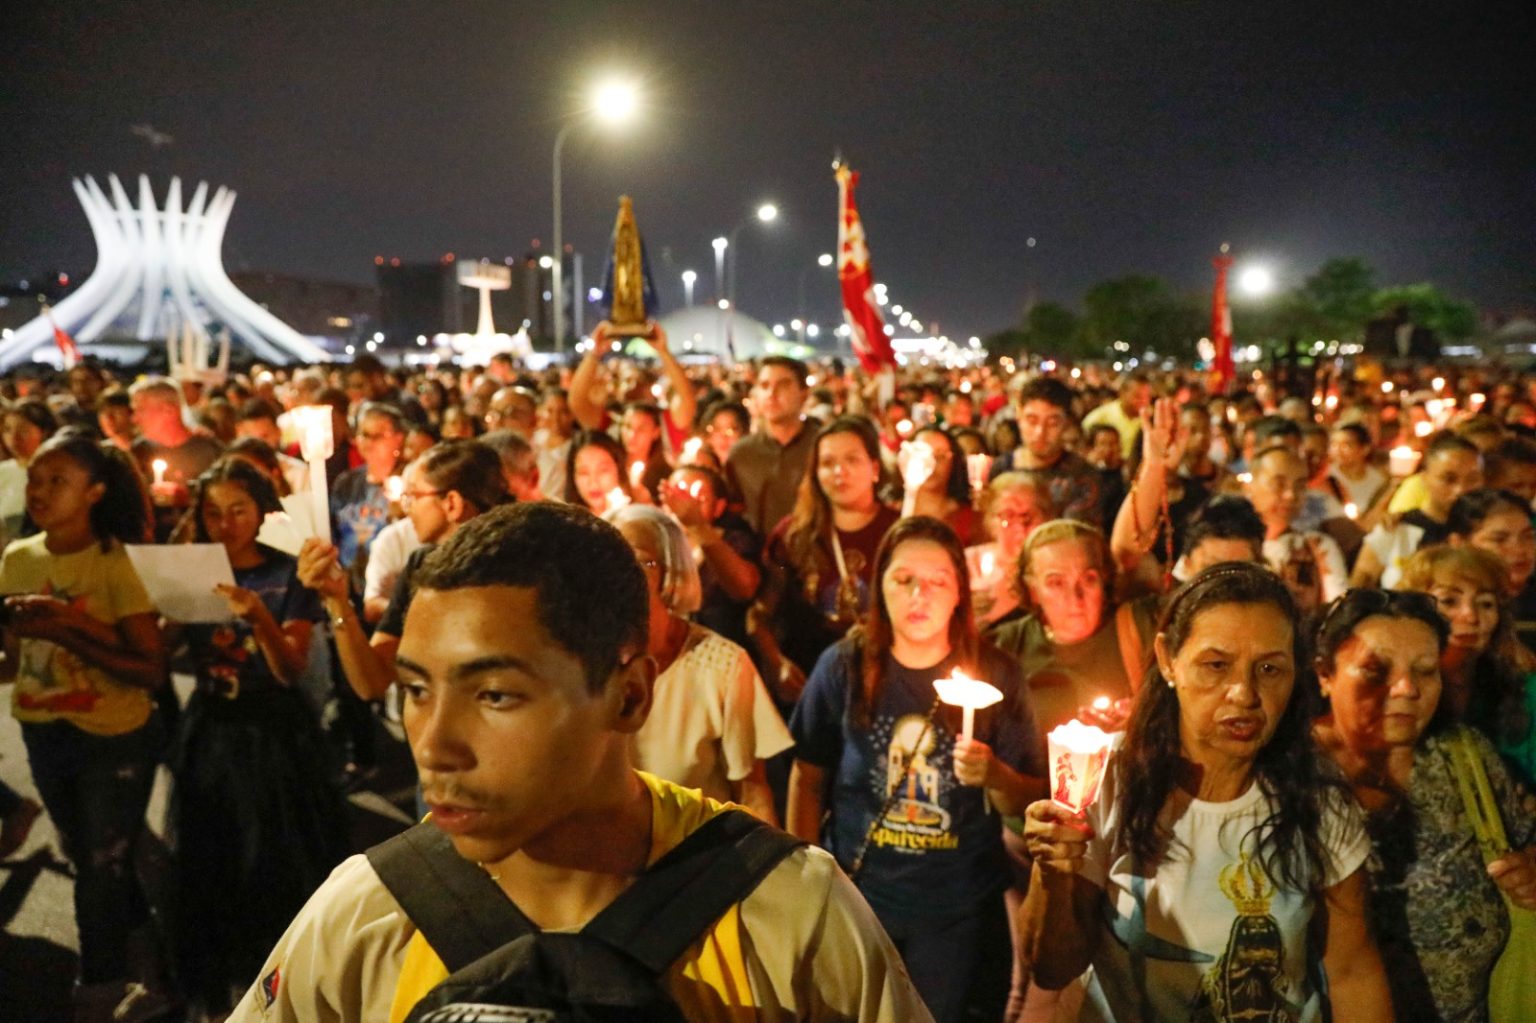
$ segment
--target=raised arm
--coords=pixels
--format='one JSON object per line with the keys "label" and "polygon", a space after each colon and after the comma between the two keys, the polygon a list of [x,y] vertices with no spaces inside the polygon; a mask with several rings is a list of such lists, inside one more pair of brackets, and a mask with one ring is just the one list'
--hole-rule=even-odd
{"label": "raised arm", "polygon": [[600,363],[608,345],[608,321],[603,321],[594,328],[592,335],[592,346],[583,357],[571,379],[568,392],[570,409],[574,418],[584,429],[593,430],[601,427],[605,409],[601,400],[594,398],[594,392],[601,386],[600,375]]}
{"label": "raised arm", "polygon": [[696,413],[697,402],[692,384],[681,364],[670,350],[666,333],[659,323],[652,323],[654,334],[650,343],[657,354],[671,389],[669,410],[673,426],[681,432],[691,429]]}
{"label": "raised arm", "polygon": [[1149,552],[1157,537],[1158,527],[1167,494],[1167,475],[1181,460],[1186,439],[1178,428],[1179,414],[1177,403],[1171,399],[1160,399],[1152,406],[1144,407],[1141,413],[1143,457],[1136,477],[1116,516],[1111,535],[1111,549],[1117,565],[1123,571],[1130,571]]}

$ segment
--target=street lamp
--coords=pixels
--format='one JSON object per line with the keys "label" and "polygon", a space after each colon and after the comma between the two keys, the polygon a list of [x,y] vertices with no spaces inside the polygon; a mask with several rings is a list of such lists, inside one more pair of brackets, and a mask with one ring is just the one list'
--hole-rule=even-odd
{"label": "street lamp", "polygon": [[1274,277],[1272,272],[1268,267],[1260,265],[1252,265],[1243,269],[1239,275],[1238,282],[1239,288],[1247,295],[1254,297],[1261,297],[1270,293],[1274,286]]}
{"label": "street lamp", "polygon": [[729,278],[726,335],[728,342],[732,339],[736,302],[736,285],[739,257],[736,239],[740,230],[754,219],[763,225],[777,220],[779,209],[773,203],[764,203],[759,206],[751,217],[745,218],[732,228],[725,240],[724,248],[720,247],[720,239],[716,239],[717,253],[723,253],[725,247],[730,250]]}
{"label": "street lamp", "polygon": [[823,253],[817,257],[816,267],[806,266],[801,270],[798,280],[798,301],[797,310],[801,326],[796,328],[800,333],[799,339],[802,345],[805,341],[805,329],[803,325],[807,317],[805,290],[806,274],[812,269],[818,267],[823,269],[832,267],[835,261],[833,255],[829,253]]}
{"label": "street lamp", "polygon": [[697,276],[695,271],[688,269],[683,272],[681,276],[685,291],[685,307],[692,307],[694,303],[694,287]]}
{"label": "street lamp", "polygon": [[[552,281],[554,338],[557,352],[563,352],[565,321],[562,298],[563,286],[563,246],[561,158],[567,134],[582,121],[570,121],[561,128],[555,138],[552,160],[553,251]],[[610,80],[598,84],[591,93],[588,105],[583,113],[606,125],[617,126],[631,121],[638,111],[639,93],[633,82]]]}

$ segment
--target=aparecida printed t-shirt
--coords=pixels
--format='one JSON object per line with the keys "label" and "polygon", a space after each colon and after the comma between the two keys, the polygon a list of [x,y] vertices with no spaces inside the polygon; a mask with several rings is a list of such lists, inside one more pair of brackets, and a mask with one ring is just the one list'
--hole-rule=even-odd
{"label": "aparecida printed t-shirt", "polygon": [[[1117,789],[1112,758],[1099,799],[1086,813],[1095,837],[1089,841],[1082,876],[1104,890],[1108,901],[1081,1021],[1125,1019],[1287,1019],[1305,1023],[1321,1018],[1322,998],[1314,983],[1321,950],[1307,950],[1307,929],[1315,907],[1305,893],[1290,890],[1270,879],[1256,857],[1257,827],[1274,809],[1257,781],[1239,798],[1216,804],[1177,794],[1164,811],[1164,823],[1172,829],[1171,850],[1150,878],[1128,851],[1111,850],[1119,824],[1114,808]],[[1362,810],[1343,792],[1325,804],[1321,833],[1329,862],[1325,865],[1324,888],[1342,881],[1364,864],[1370,851]]]}
{"label": "aparecida printed t-shirt", "polygon": [[[952,657],[930,668],[910,669],[886,657],[883,687],[867,728],[852,722],[848,694],[861,683],[854,639],[844,639],[819,659],[789,725],[796,742],[796,757],[832,774],[826,844],[847,871],[893,787],[897,797],[874,829],[857,885],[881,916],[932,919],[970,915],[979,903],[1002,892],[1010,876],[1001,841],[1001,820],[985,805],[983,789],[961,785],[954,773],[953,750],[962,723],[959,709],[940,706],[930,728],[923,727],[936,698],[932,680],[947,676],[957,664]],[[975,738],[988,744],[997,758],[1019,772],[1041,778],[1045,772],[1043,746],[1017,663],[988,645],[971,674],[1003,691],[1004,701],[975,713]]]}

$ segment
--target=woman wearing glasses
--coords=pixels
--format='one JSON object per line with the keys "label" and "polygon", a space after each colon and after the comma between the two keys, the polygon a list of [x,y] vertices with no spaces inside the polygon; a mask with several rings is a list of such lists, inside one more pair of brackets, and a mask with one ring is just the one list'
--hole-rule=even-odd
{"label": "woman wearing glasses", "polygon": [[1025,543],[1034,530],[1056,517],[1057,511],[1044,480],[1024,471],[1010,471],[999,475],[988,484],[981,497],[983,527],[990,541],[967,548],[966,552],[978,624],[984,628],[992,628],[1022,616],[1020,593],[1016,587],[1018,561]]}
{"label": "woman wearing glasses", "polygon": [[[1002,846],[1000,816],[1017,816],[1028,801],[1045,793],[1043,752],[1017,665],[979,638],[972,620],[963,551],[951,528],[937,519],[912,516],[893,525],[876,554],[872,606],[859,627],[820,657],[790,722],[796,745],[789,795],[787,827],[800,838],[825,845],[854,879],[897,947],[920,994],[938,1022],[1001,1018],[1008,988],[1011,946],[1003,895],[1012,877]],[[1003,702],[976,712],[973,738],[960,737],[961,711],[937,703],[933,682],[959,669],[998,688]]]}
{"label": "woman wearing glasses", "polygon": [[[1536,909],[1536,864],[1530,844],[1536,836],[1536,823],[1491,745],[1475,730],[1456,724],[1443,698],[1442,664],[1457,623],[1448,623],[1433,598],[1423,593],[1352,590],[1333,604],[1320,627],[1317,648],[1318,681],[1329,710],[1315,724],[1315,738],[1343,770],[1366,812],[1371,840],[1369,914],[1399,1019],[1486,1020],[1489,975],[1508,937],[1510,924],[1501,891],[1519,906]],[[1453,764],[1460,742],[1482,764],[1512,850],[1486,867],[1463,804]]]}

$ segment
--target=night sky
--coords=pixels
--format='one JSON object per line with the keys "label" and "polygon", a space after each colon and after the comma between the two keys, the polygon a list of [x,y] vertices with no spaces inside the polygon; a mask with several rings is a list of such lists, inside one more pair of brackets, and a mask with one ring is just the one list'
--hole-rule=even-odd
{"label": "night sky", "polygon": [[[519,2],[142,2],[33,4],[7,14],[0,85],[0,279],[11,280],[54,266],[83,270],[95,259],[88,227],[69,186],[70,176],[149,173],[232,186],[239,194],[225,248],[227,266],[369,282],[375,254],[412,260],[521,254],[536,236],[549,245],[551,143],[588,83],[606,70],[634,73],[647,92],[643,124],[626,132],[576,128],[564,154],[566,239],[586,255],[589,281],[600,267],[621,191],[632,194],[666,309],[682,303],[681,270],[696,269],[700,300],[713,298],[712,237],[725,233],[764,199],[780,204],[780,223],[741,230],[741,309],[772,323],[795,316],[797,283],[804,268],[812,318],[831,323],[838,310],[833,275],[813,263],[836,242],[834,150],[863,173],[860,201],[877,274],[895,299],[957,337],[1014,323],[1029,292],[1075,304],[1092,282],[1128,272],[1155,273],[1190,291],[1208,287],[1210,254],[1225,239],[1293,285],[1330,256],[1364,256],[1383,284],[1433,280],[1453,294],[1504,311],[1536,305],[1536,146],[1532,145],[1534,4],[1440,3],[850,3],[538,4]],[[176,138],[157,153],[129,129],[146,122]]]}

